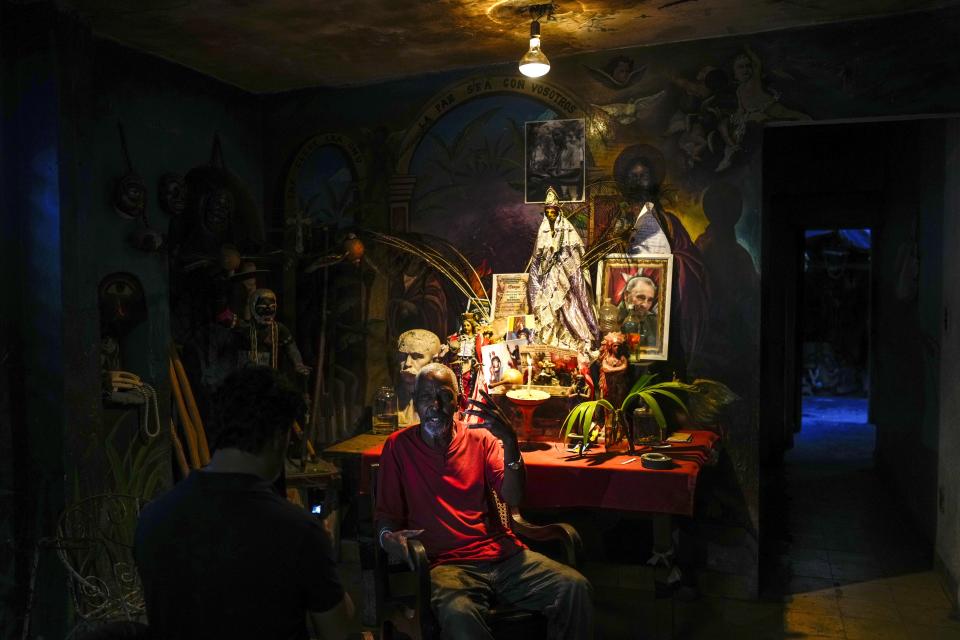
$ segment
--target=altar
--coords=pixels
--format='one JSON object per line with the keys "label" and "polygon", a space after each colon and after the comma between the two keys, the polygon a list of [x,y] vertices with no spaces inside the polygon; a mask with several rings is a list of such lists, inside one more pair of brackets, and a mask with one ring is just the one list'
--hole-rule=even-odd
{"label": "altar", "polygon": [[[581,456],[570,452],[558,442],[543,442],[538,449],[522,453],[527,475],[523,507],[539,509],[591,508],[674,516],[692,516],[698,480],[702,468],[712,463],[719,454],[720,438],[713,432],[701,430],[688,431],[692,437],[691,442],[674,444],[668,449],[660,449],[674,461],[671,469],[649,469],[642,466],[640,456],[652,449],[641,446],[633,453],[623,451],[611,452],[599,451]],[[362,451],[361,490],[368,490],[370,465],[378,462],[383,446],[381,442]]]}

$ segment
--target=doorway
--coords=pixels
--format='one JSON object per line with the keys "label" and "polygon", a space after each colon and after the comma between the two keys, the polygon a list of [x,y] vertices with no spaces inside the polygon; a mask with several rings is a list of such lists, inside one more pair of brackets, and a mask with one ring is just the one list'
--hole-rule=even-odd
{"label": "doorway", "polygon": [[799,297],[798,357],[799,369],[797,378],[800,400],[799,433],[795,434],[793,450],[787,454],[791,459],[871,461],[876,442],[874,425],[868,422],[870,379],[870,309],[872,232],[870,228],[842,228],[838,229],[805,229]]}
{"label": "doorway", "polygon": [[941,315],[945,166],[943,121],[927,120],[775,128],[765,132],[764,149],[762,388],[763,455],[761,561],[763,589],[770,595],[805,594],[825,600],[847,624],[844,603],[864,596],[871,616],[888,616],[886,624],[905,625],[916,612],[910,603],[909,584],[920,585],[938,606],[945,605],[932,563],[936,517],[940,355],[936,345]]}

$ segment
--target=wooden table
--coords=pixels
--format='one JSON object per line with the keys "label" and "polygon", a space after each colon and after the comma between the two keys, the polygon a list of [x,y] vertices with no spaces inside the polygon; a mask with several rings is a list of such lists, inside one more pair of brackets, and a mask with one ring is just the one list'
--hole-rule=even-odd
{"label": "wooden table", "polygon": [[[640,462],[640,455],[653,449],[639,447],[635,453],[598,451],[582,456],[567,452],[559,442],[536,443],[539,449],[521,453],[528,473],[523,506],[533,508],[578,508],[583,507],[668,515],[692,515],[697,481],[701,469],[715,458],[720,438],[712,432],[696,430],[682,433],[691,433],[691,442],[675,443],[670,448],[654,450],[674,458],[674,467],[666,470],[645,469]],[[360,480],[361,491],[366,488],[369,466],[379,460],[383,444],[379,442],[362,452],[363,459]]]}

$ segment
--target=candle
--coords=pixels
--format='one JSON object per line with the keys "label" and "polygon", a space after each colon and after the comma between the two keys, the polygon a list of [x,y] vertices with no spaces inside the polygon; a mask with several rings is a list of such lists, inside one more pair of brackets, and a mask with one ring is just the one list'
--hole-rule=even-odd
{"label": "candle", "polygon": [[528,375],[527,386],[529,387],[532,383],[532,364],[533,360],[531,355],[528,352],[527,356],[528,370]]}

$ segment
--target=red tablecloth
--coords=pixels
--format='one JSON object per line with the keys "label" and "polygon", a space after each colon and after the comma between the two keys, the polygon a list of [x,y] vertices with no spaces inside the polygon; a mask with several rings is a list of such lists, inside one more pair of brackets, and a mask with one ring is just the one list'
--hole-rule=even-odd
{"label": "red tablecloth", "polygon": [[[671,448],[657,450],[674,458],[674,468],[669,470],[651,470],[641,466],[639,456],[650,449],[640,449],[636,454],[596,452],[580,458],[565,451],[559,443],[544,443],[549,449],[522,453],[527,472],[524,505],[531,508],[554,508],[587,507],[642,512],[692,515],[697,478],[702,467],[710,460],[712,450],[716,448],[719,438],[716,434],[706,431],[692,431],[692,442],[675,444]],[[361,485],[365,488],[368,482],[369,466],[378,461],[383,446],[375,446],[362,453]],[[633,462],[621,464],[631,458],[637,458]]]}

